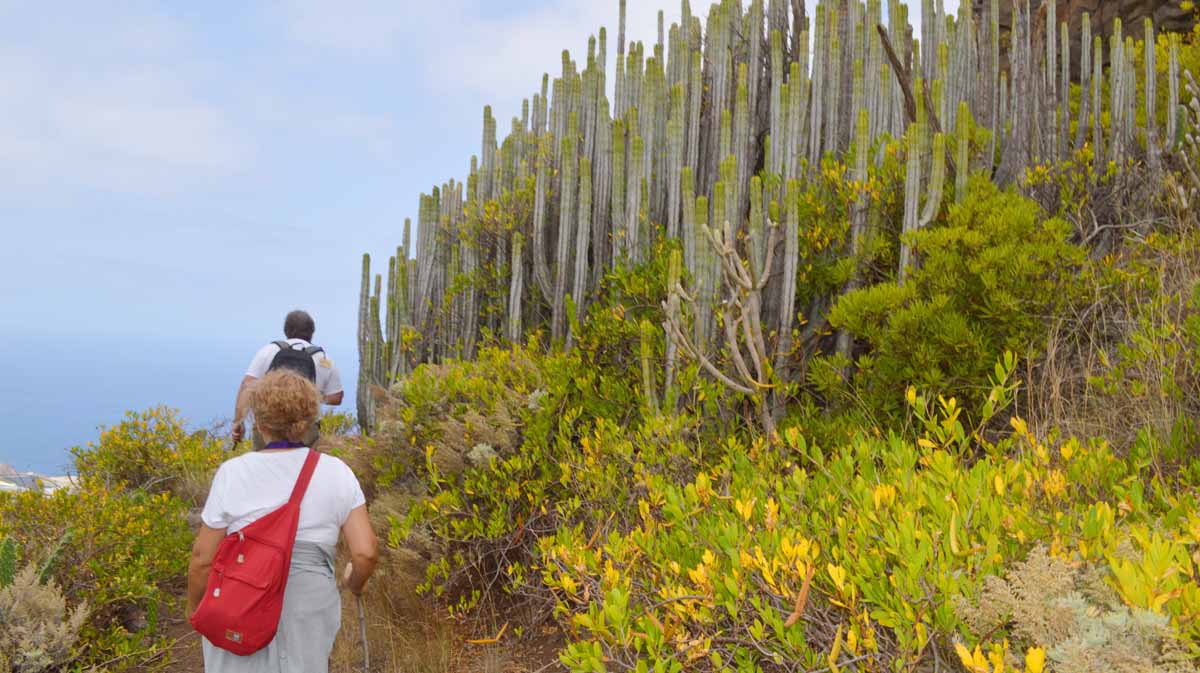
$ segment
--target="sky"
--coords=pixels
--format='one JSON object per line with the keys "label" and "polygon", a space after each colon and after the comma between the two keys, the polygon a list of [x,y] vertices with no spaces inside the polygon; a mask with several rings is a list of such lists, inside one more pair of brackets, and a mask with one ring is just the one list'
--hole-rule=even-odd
{"label": "sky", "polygon": [[[404,218],[416,216],[419,194],[451,177],[464,180],[471,155],[479,152],[483,105],[492,105],[501,130],[540,85],[542,72],[557,72],[564,47],[578,59],[602,24],[610,30],[610,72],[615,55],[618,0],[264,0],[257,2],[65,2],[48,11],[43,3],[0,0],[0,349],[17,373],[0,383],[0,462],[45,473],[64,471],[69,461],[65,448],[85,443],[128,410],[169,403],[199,428],[231,416],[236,385],[256,348],[280,336],[282,318],[291,308],[307,308],[317,320],[317,338],[341,369],[350,412],[357,365],[355,338],[361,254],[370,251],[379,270],[400,240]],[[628,38],[655,41],[657,9],[664,7],[668,25],[680,15],[677,0],[629,0]]]}

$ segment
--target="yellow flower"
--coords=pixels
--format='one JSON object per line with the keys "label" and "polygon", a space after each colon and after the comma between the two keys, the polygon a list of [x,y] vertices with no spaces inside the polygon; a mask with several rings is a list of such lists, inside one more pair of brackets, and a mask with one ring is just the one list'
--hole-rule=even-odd
{"label": "yellow flower", "polygon": [[1033,647],[1028,650],[1025,659],[1025,673],[1043,673],[1045,666],[1045,658],[1046,654],[1044,649],[1039,647]]}

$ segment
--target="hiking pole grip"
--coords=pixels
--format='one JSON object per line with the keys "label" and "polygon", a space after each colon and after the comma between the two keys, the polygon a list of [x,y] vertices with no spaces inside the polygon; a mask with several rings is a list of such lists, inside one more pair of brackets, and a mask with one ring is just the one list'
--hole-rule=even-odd
{"label": "hiking pole grip", "polygon": [[371,669],[370,664],[369,649],[367,637],[367,632],[364,603],[362,595],[356,595],[360,632],[364,657],[364,670],[369,672]]}

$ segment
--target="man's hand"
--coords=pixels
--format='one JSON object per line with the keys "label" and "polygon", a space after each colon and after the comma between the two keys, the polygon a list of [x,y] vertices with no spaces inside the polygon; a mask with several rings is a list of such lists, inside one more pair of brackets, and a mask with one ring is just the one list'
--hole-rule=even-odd
{"label": "man's hand", "polygon": [[232,430],[232,439],[235,444],[240,443],[245,437],[245,427],[244,422],[234,423]]}

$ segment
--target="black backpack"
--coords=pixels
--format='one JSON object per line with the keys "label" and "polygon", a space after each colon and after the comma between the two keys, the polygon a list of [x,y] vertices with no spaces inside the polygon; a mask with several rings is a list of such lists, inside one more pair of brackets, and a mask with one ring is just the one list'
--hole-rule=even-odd
{"label": "black backpack", "polygon": [[316,366],[313,359],[314,354],[323,352],[322,347],[312,346],[301,349],[296,349],[286,341],[281,340],[272,342],[281,349],[275,356],[268,368],[268,372],[278,369],[290,369],[308,378],[311,382],[316,383]]}

